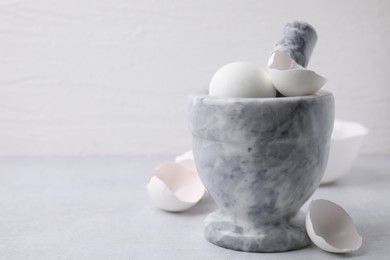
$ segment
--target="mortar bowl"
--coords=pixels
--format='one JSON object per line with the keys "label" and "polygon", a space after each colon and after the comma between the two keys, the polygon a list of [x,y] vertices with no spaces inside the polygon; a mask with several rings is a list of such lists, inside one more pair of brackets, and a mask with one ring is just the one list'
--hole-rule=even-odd
{"label": "mortar bowl", "polygon": [[262,98],[223,98],[204,95],[195,95],[190,97],[189,104],[190,129],[193,139],[193,150],[195,162],[202,181],[219,208],[205,219],[204,233],[207,240],[219,246],[235,250],[254,252],[276,252],[292,250],[307,246],[310,242],[305,229],[304,218],[300,208],[318,187],[326,167],[334,118],[334,99],[332,93],[322,90],[313,95],[294,97]]}

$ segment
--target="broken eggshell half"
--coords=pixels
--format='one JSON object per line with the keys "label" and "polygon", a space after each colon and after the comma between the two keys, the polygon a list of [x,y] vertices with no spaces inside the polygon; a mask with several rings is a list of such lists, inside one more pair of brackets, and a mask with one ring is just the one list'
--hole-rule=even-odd
{"label": "broken eggshell half", "polygon": [[203,196],[205,192],[205,189],[196,171],[192,170],[191,161],[189,160],[185,160],[178,163],[172,162],[162,164],[154,170],[147,184],[147,190],[150,198],[155,206],[161,209],[174,212],[181,211],[188,209],[195,205]]}
{"label": "broken eggshell half", "polygon": [[[175,157],[175,162],[178,163],[179,163],[188,169],[195,171],[198,174],[194,158],[193,152],[192,150],[188,150],[182,154]],[[206,198],[208,194],[208,193],[205,187],[204,188],[204,194],[202,198]]]}
{"label": "broken eggshell half", "polygon": [[275,88],[281,93],[285,96],[295,96],[310,95],[316,92],[325,84],[327,80],[313,71],[306,69],[295,62],[288,53],[283,52],[279,51],[274,51],[271,55],[268,62],[268,70],[270,78]]}
{"label": "broken eggshell half", "polygon": [[182,154],[175,157],[175,162],[178,162],[186,160],[194,160],[193,150],[189,150],[187,151]]}
{"label": "broken eggshell half", "polygon": [[315,245],[326,251],[334,253],[345,253],[354,251],[361,247],[362,243],[362,238],[358,233],[349,214],[340,206],[330,201],[322,199],[312,201],[306,217],[306,227],[308,235]]}
{"label": "broken eggshell half", "polygon": [[175,162],[180,164],[188,169],[193,171],[197,171],[194,159],[192,150],[189,150],[184,153],[175,157]]}

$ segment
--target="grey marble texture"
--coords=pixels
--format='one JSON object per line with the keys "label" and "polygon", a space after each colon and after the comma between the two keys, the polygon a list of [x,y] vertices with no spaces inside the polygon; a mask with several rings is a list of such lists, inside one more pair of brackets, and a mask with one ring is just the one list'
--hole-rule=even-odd
{"label": "grey marble texture", "polygon": [[312,53],[317,41],[317,34],[314,28],[309,24],[305,22],[296,21],[288,23],[283,30],[282,37],[279,41],[274,47],[274,51],[279,50],[290,54],[291,57],[299,64],[304,67],[307,67],[309,61]]}
{"label": "grey marble texture", "polygon": [[326,166],[334,117],[334,101],[332,93],[319,91],[315,95],[295,97],[253,99],[249,98],[221,98],[204,95],[191,96],[189,105],[190,127],[193,137],[193,150],[196,164],[201,178],[211,196],[218,205],[219,210],[209,215],[205,221],[205,236],[212,243],[230,249],[255,252],[273,252],[297,249],[305,246],[310,243],[305,230],[303,218],[299,213],[300,208],[318,187]]}

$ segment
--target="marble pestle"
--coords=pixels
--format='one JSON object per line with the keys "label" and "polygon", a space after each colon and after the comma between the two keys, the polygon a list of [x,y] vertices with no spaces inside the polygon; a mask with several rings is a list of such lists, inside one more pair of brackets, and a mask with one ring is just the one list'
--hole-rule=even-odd
{"label": "marble pestle", "polygon": [[298,64],[306,68],[310,59],[312,53],[317,41],[317,34],[314,28],[309,24],[305,22],[298,21],[294,21],[289,23],[284,27],[281,38],[274,48],[274,51],[281,51],[290,54],[291,58],[295,60]]}

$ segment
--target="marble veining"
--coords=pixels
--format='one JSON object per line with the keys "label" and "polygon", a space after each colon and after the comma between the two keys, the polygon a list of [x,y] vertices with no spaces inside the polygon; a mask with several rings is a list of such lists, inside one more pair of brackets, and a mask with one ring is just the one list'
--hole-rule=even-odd
{"label": "marble veining", "polygon": [[247,98],[220,98],[203,95],[191,96],[189,105],[190,127],[193,138],[193,148],[195,160],[202,181],[219,207],[218,211],[209,215],[205,221],[205,236],[210,242],[223,247],[237,250],[259,252],[273,252],[290,250],[304,247],[310,243],[305,230],[303,217],[299,214],[299,210],[304,203],[318,187],[326,166],[334,117],[334,100],[332,93],[320,91],[311,96],[255,99]]}
{"label": "marble veining", "polygon": [[295,21],[289,23],[284,27],[281,39],[274,47],[274,51],[279,50],[290,54],[291,58],[295,60],[299,64],[304,67],[307,67],[309,61],[314,48],[317,41],[317,34],[314,28],[310,24],[303,22]]}

